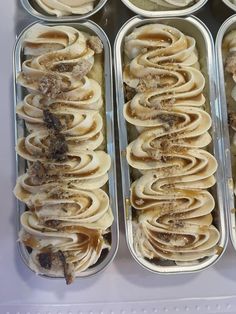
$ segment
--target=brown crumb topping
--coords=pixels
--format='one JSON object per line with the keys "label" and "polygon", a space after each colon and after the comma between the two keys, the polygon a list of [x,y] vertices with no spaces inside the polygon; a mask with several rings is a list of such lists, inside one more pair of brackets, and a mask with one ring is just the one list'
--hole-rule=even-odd
{"label": "brown crumb topping", "polygon": [[49,227],[50,228],[56,228],[60,225],[61,221],[57,220],[48,220],[44,222],[45,226]]}
{"label": "brown crumb topping", "polygon": [[76,79],[81,80],[83,79],[91,69],[92,64],[87,60],[85,59],[80,59],[77,64],[73,69],[72,74]]}
{"label": "brown crumb topping", "polygon": [[73,265],[68,263],[67,262],[65,254],[61,251],[59,251],[54,253],[50,251],[49,252],[45,252],[39,253],[37,257],[39,262],[40,266],[45,269],[50,270],[53,268],[57,269],[63,267],[63,270],[66,281],[67,284],[71,284],[75,278],[74,269]]}
{"label": "brown crumb topping", "polygon": [[51,252],[46,252],[44,253],[45,252],[38,254],[38,260],[41,267],[45,269],[50,270],[52,266],[53,253]]}
{"label": "brown crumb topping", "polygon": [[126,101],[129,101],[133,99],[136,94],[136,90],[133,88],[127,85],[124,85],[125,93],[125,97]]}
{"label": "brown crumb topping", "polygon": [[184,222],[179,220],[174,220],[176,221],[171,222],[171,226],[174,228],[176,228],[176,229],[185,227],[185,223]]}
{"label": "brown crumb topping", "polygon": [[236,130],[236,114],[235,112],[231,112],[231,114],[230,112],[228,118],[229,124],[231,127],[232,128],[235,130]]}
{"label": "brown crumb topping", "polygon": [[171,114],[161,114],[158,116],[161,121],[163,121],[163,123],[166,123],[170,128],[177,124],[179,121],[179,117],[175,116],[177,115]]}
{"label": "brown crumb topping", "polygon": [[62,80],[60,76],[55,74],[48,74],[44,76],[43,76],[40,81],[39,84],[39,92],[46,96],[54,99],[58,97],[61,93],[62,95],[62,89],[63,85]]}
{"label": "brown crumb topping", "polygon": [[51,112],[50,111],[49,109],[45,109],[44,111],[43,109],[43,116],[44,116],[43,120],[46,125],[46,126],[48,129],[52,129],[56,131],[60,131],[63,128],[59,118]]}
{"label": "brown crumb topping", "polygon": [[154,90],[161,86],[160,76],[156,75],[154,76],[148,75],[148,76],[142,79],[141,78],[137,87],[136,86],[136,91],[139,93],[141,93],[145,92],[149,90]]}
{"label": "brown crumb topping", "polygon": [[32,179],[32,180],[34,184],[42,184],[45,180],[47,177],[47,171],[45,167],[41,162],[37,160],[37,161],[32,163],[32,164],[28,170],[29,177],[30,175]]}
{"label": "brown crumb topping", "polygon": [[171,239],[172,235],[171,237],[171,234],[163,233],[159,233],[158,236],[159,239],[164,242],[169,243]]}
{"label": "brown crumb topping", "polygon": [[76,64],[70,63],[66,63],[60,62],[62,63],[58,63],[53,66],[52,70],[55,71],[59,72],[60,73],[72,72],[75,65]]}
{"label": "brown crumb topping", "polygon": [[163,154],[160,158],[160,161],[164,163],[168,162],[169,161],[169,157],[164,155]]}
{"label": "brown crumb topping", "polygon": [[65,161],[67,158],[68,149],[68,145],[65,138],[64,134],[56,133],[57,132],[50,134],[49,141],[48,156],[46,156],[50,159],[58,161]]}
{"label": "brown crumb topping", "polygon": [[172,97],[173,98],[165,99],[161,100],[161,104],[162,108],[165,108],[165,110],[172,109],[174,105],[176,102],[176,98]]}
{"label": "brown crumb topping", "polygon": [[170,145],[171,145],[169,140],[165,140],[161,141],[160,145],[161,149],[165,152],[169,150],[170,149]]}
{"label": "brown crumb topping", "polygon": [[59,258],[62,264],[65,278],[66,279],[66,283],[67,285],[71,284],[74,280],[75,276],[74,272],[74,268],[72,264],[67,263],[67,260],[65,255],[62,251],[58,251]]}
{"label": "brown crumb topping", "polygon": [[90,36],[90,37],[87,41],[87,43],[90,49],[91,48],[95,53],[95,54],[99,54],[102,53],[103,49],[103,44],[99,37],[97,36]]}
{"label": "brown crumb topping", "polygon": [[70,193],[66,190],[61,187],[62,186],[58,186],[50,190],[49,195],[49,196],[53,198],[58,199],[68,198],[70,195]]}
{"label": "brown crumb topping", "polygon": [[236,72],[236,52],[235,52],[233,53],[232,53],[227,57],[225,67],[226,71],[229,73],[235,74]]}

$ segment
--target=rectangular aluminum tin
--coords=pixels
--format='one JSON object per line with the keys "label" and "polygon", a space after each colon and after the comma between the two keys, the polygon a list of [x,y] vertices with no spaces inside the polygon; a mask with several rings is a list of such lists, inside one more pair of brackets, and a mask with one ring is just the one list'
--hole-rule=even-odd
{"label": "rectangular aluminum tin", "polygon": [[90,17],[96,13],[106,4],[107,0],[99,0],[94,9],[86,14],[80,15],[70,15],[59,17],[52,15],[47,14],[47,13],[38,6],[35,2],[35,0],[20,0],[22,5],[27,12],[34,17],[41,20],[51,22],[65,22],[78,21],[84,19],[86,19]]}
{"label": "rectangular aluminum tin", "polygon": [[234,188],[232,171],[230,143],[229,132],[228,117],[227,102],[225,88],[224,67],[223,62],[222,47],[222,43],[225,35],[229,32],[236,29],[236,14],[226,20],[219,30],[216,40],[216,55],[218,82],[218,101],[221,112],[222,120],[223,154],[222,158],[225,162],[224,166],[225,176],[226,177],[225,184],[226,196],[228,200],[227,204],[227,208],[229,227],[230,234],[231,240],[236,251],[236,222],[235,203]]}
{"label": "rectangular aluminum tin", "polygon": [[236,5],[234,4],[229,0],[222,0],[228,7],[235,11],[236,11]]}
{"label": "rectangular aluminum tin", "polygon": [[127,135],[127,125],[123,116],[124,94],[122,74],[123,62],[123,49],[125,37],[133,31],[137,27],[152,23],[163,23],[177,28],[186,34],[195,38],[197,43],[197,47],[199,54],[199,60],[206,79],[206,85],[205,96],[209,101],[211,114],[213,122],[211,133],[213,140],[213,153],[221,166],[220,155],[220,144],[219,140],[221,136],[220,115],[217,105],[215,95],[215,81],[216,77],[215,72],[214,47],[211,35],[205,25],[197,18],[192,16],[184,18],[172,18],[146,19],[139,17],[135,17],[129,20],[121,29],[117,36],[115,44],[115,65],[116,81],[118,116],[122,175],[123,199],[123,204],[125,213],[126,233],[126,238],[128,246],[135,260],[142,266],[150,271],[161,274],[185,273],[196,272],[211,266],[220,259],[227,245],[226,220],[224,207],[225,207],[223,191],[222,173],[223,167],[219,167],[216,176],[216,185],[212,191],[216,202],[216,207],[213,213],[214,223],[220,232],[219,249],[219,253],[211,257],[207,257],[195,264],[191,264],[183,266],[172,265],[168,262],[162,262],[158,265],[138,256],[134,250],[133,243],[132,209],[130,205],[130,169],[126,159],[125,152],[128,144]]}
{"label": "rectangular aluminum tin", "polygon": [[[104,48],[104,81],[105,91],[104,91],[106,110],[106,127],[107,153],[111,156],[112,162],[111,168],[109,172],[109,180],[108,185],[112,211],[114,216],[114,221],[111,230],[111,248],[105,258],[101,259],[99,263],[78,275],[77,277],[86,277],[94,275],[105,269],[113,260],[117,252],[119,239],[118,213],[117,198],[116,161],[114,157],[115,155],[115,146],[113,110],[113,87],[111,47],[108,38],[102,29],[95,23],[91,21],[84,21],[79,23],[63,23],[63,25],[71,26],[91,34],[96,35],[102,40]],[[17,103],[23,100],[26,89],[16,83],[16,75],[21,71],[22,61],[24,60],[23,47],[24,34],[28,30],[36,23],[33,23],[26,28],[19,36],[15,46],[13,63],[14,87],[14,107],[16,108]],[[20,119],[15,113],[15,143],[17,143],[18,138],[25,136],[26,132],[23,119]],[[24,173],[26,168],[26,161],[16,154],[16,178]],[[19,243],[19,251],[22,258],[26,265],[30,268],[29,261],[29,253],[23,244]],[[25,210],[25,204],[17,200],[17,233],[20,229],[20,216]],[[40,23],[49,26],[54,26],[58,24],[46,23]],[[43,277],[54,278],[46,275],[42,275]]]}
{"label": "rectangular aluminum tin", "polygon": [[[123,3],[131,10],[137,14],[142,16],[151,18],[162,17],[169,17],[184,16],[192,14],[196,12],[200,9],[206,4],[208,0],[200,0],[195,4],[187,8],[180,9],[174,10],[166,10],[150,11],[139,8],[128,0],[122,0]],[[119,1],[121,0],[116,0]]]}

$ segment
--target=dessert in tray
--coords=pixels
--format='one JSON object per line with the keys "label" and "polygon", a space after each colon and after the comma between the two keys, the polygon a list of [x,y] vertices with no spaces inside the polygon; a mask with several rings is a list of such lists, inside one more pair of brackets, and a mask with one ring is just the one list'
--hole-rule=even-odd
{"label": "dessert in tray", "polygon": [[127,161],[131,167],[131,190],[130,201],[133,211],[134,247],[137,255],[153,262],[162,261],[168,261],[178,265],[197,263],[200,259],[217,254],[220,234],[214,225],[212,213],[215,207],[215,201],[210,189],[216,184],[214,175],[217,169],[217,162],[215,158],[209,151],[212,139],[210,133],[212,122],[211,117],[205,109],[209,106],[204,95],[205,79],[201,71],[195,39],[186,35],[174,27],[162,24],[148,24],[137,28],[125,38],[124,51],[124,65],[123,74],[126,102],[124,106],[124,116],[127,122],[129,142],[126,152]]}
{"label": "dessert in tray", "polygon": [[19,237],[21,242],[30,250],[30,266],[38,273],[56,277],[65,276],[67,283],[71,283],[77,275],[97,263],[103,251],[110,248],[109,234],[113,219],[107,185],[109,170],[112,162],[106,151],[106,137],[103,96],[103,46],[100,38],[88,34],[68,26],[56,26],[52,27],[36,24],[27,31],[24,37],[24,50],[25,60],[22,64],[21,72],[18,74],[17,81],[26,91],[24,100],[17,105],[16,111],[19,118],[24,120],[26,131],[24,137],[18,139],[16,150],[19,155],[26,160],[26,172],[19,177],[14,191],[17,198],[26,205],[26,210],[21,216],[21,229]]}
{"label": "dessert in tray", "polygon": [[235,107],[236,101],[236,39],[235,41],[236,35],[236,31],[234,30],[227,34],[224,38],[223,42],[222,51],[224,65],[225,73],[225,79],[226,89],[225,87],[228,110],[229,133],[230,137],[231,151],[232,171],[234,182],[234,191],[236,195],[235,181],[236,179],[235,175],[236,171],[236,157],[235,159],[236,151],[236,111]]}
{"label": "dessert in tray", "polygon": [[52,15],[56,15],[58,17],[70,15],[74,14],[79,15],[85,14],[93,10],[96,0],[35,0],[35,1],[42,10],[48,14]]}
{"label": "dessert in tray", "polygon": [[197,3],[200,0],[130,0],[131,3],[142,9],[150,11],[155,10],[173,10],[187,8]]}

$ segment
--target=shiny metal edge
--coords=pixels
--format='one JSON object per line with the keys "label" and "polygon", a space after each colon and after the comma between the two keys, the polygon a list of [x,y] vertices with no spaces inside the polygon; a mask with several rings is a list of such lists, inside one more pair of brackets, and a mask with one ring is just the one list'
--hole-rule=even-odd
{"label": "shiny metal edge", "polygon": [[236,15],[233,15],[224,22],[218,32],[215,45],[218,83],[217,87],[218,89],[218,102],[222,112],[221,114],[222,118],[222,133],[224,140],[222,147],[223,154],[222,159],[224,161],[225,187],[226,194],[227,200],[227,211],[229,228],[231,241],[236,251],[236,224],[235,201],[233,183],[232,167],[231,158],[231,149],[229,133],[228,119],[228,115],[227,102],[225,90],[225,82],[223,60],[222,49],[222,45],[223,39],[226,33],[231,30],[236,29]]}
{"label": "shiny metal edge", "polygon": [[94,9],[86,14],[80,15],[74,15],[58,17],[50,15],[48,15],[42,10],[38,10],[37,7],[33,6],[30,2],[30,0],[20,0],[23,7],[30,15],[38,19],[48,22],[71,22],[80,21],[88,18],[95,14],[100,10],[101,10],[108,0],[100,0],[98,4],[96,5]]}
{"label": "shiny metal edge", "polygon": [[[114,221],[111,230],[111,248],[106,257],[97,265],[75,276],[78,278],[90,277],[106,269],[113,260],[118,250],[119,238],[118,202],[117,197],[117,191],[116,187],[117,181],[116,167],[115,148],[114,116],[113,97],[113,84],[112,61],[112,55],[110,42],[106,34],[95,22],[86,20],[79,23],[71,22],[63,23],[63,25],[71,26],[89,33],[96,34],[102,40],[104,47],[104,68],[105,94],[104,92],[106,107],[106,119],[107,141],[107,152],[111,157],[112,161],[110,170],[108,174],[109,178],[108,187],[109,185],[109,196],[114,217]],[[26,31],[36,24],[41,24],[51,26],[55,26],[59,24],[40,22],[34,22],[25,28],[18,37],[15,44],[13,55],[13,69],[14,91],[14,110],[15,132],[15,145],[20,136],[24,136],[25,132],[24,122],[16,114],[16,106],[18,102],[22,100],[24,92],[24,88],[20,86],[16,83],[16,77],[22,66],[22,47],[23,37]],[[18,251],[23,261],[31,271],[36,272],[29,266],[29,254],[26,248],[22,243],[18,242]],[[16,178],[25,172],[26,165],[26,161],[16,154]],[[16,223],[17,225],[17,234],[21,227],[20,218],[21,214],[25,209],[25,204],[16,199],[17,211]],[[42,277],[52,279],[61,279],[64,277],[58,277],[42,274],[37,274]]]}
{"label": "shiny metal edge", "polygon": [[171,17],[186,16],[194,13],[201,9],[207,2],[209,0],[199,0],[199,2],[189,7],[184,9],[174,10],[170,10],[152,11],[148,11],[140,8],[133,4],[128,0],[121,0],[127,7],[135,13],[142,16],[150,18],[163,17]]}
{"label": "shiny metal edge", "polygon": [[231,2],[228,0],[222,0],[225,4],[226,5],[231,9],[234,11],[236,11],[236,5]]}
{"label": "shiny metal edge", "polygon": [[218,210],[214,209],[214,214],[217,228],[220,232],[219,253],[211,257],[207,257],[196,265],[176,266],[166,266],[156,265],[138,256],[135,251],[133,245],[132,211],[129,200],[130,198],[130,172],[125,153],[128,144],[127,135],[127,126],[123,114],[124,97],[122,67],[122,50],[124,38],[133,31],[134,28],[151,23],[167,23],[173,26],[181,21],[186,23],[188,34],[191,35],[191,26],[202,38],[203,44],[205,48],[206,56],[203,56],[204,61],[207,61],[205,74],[210,73],[207,77],[208,85],[209,101],[213,123],[212,128],[212,134],[214,147],[213,152],[216,157],[219,165],[221,161],[220,154],[220,141],[221,135],[220,116],[220,112],[216,104],[216,92],[215,87],[216,83],[214,53],[214,45],[212,36],[205,24],[197,18],[192,16],[183,18],[169,18],[147,19],[137,16],[130,19],[120,30],[116,38],[114,46],[115,74],[117,97],[117,107],[118,123],[120,143],[120,155],[122,174],[123,203],[125,215],[126,240],[130,251],[136,262],[146,269],[157,274],[172,274],[191,273],[201,271],[215,264],[223,254],[226,248],[228,240],[228,236],[226,230],[226,217],[224,209],[225,205],[223,191],[222,175],[223,168],[219,167],[215,177],[217,182],[216,189]]}

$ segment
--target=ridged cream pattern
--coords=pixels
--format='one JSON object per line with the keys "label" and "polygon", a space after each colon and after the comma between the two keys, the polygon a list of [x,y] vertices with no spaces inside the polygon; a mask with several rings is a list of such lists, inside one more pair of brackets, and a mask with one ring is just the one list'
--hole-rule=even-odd
{"label": "ridged cream pattern", "polygon": [[[224,65],[225,72],[226,92],[227,102],[228,114],[228,118],[231,131],[230,130],[231,150],[232,157],[233,173],[233,178],[235,182],[234,171],[235,164],[234,159],[234,153],[236,146],[236,114],[235,110],[236,94],[236,39],[236,31],[232,30],[224,37],[222,46],[222,50]],[[236,196],[236,187],[234,181],[234,192]],[[236,3],[236,2],[232,2],[236,4]]]}
{"label": "ridged cream pattern", "polygon": [[55,15],[58,17],[75,14],[82,15],[80,14],[85,14],[93,10],[95,2],[95,0],[36,0],[36,3],[47,13],[51,15]]}
{"label": "ridged cream pattern", "polygon": [[209,131],[212,123],[210,115],[204,110],[205,100],[203,93],[205,85],[205,79],[199,68],[198,58],[195,39],[187,36],[177,29],[167,25],[151,24],[136,28],[125,40],[125,52],[127,60],[124,70],[124,82],[132,96],[124,106],[124,116],[129,124],[128,128],[132,138],[136,135],[136,139],[131,142],[127,148],[127,160],[130,166],[135,169],[133,175],[135,179],[131,186],[131,205],[136,210],[138,217],[134,225],[134,246],[138,255],[151,260],[160,259],[173,261],[177,264],[195,262],[200,259],[217,253],[217,244],[220,236],[219,232],[212,224],[212,212],[215,207],[214,198],[208,190],[215,184],[214,174],[217,169],[217,160],[206,150],[211,141]]}
{"label": "ridged cream pattern", "polygon": [[[27,206],[28,210],[22,214],[21,221],[22,229],[19,236],[21,241],[33,250],[30,256],[31,267],[38,273],[47,274],[51,276],[65,276],[67,283],[71,283],[80,272],[84,271],[97,262],[103,250],[110,248],[110,244],[105,238],[113,222],[113,216],[110,205],[110,200],[106,190],[106,186],[108,179],[108,172],[111,166],[111,157],[104,151],[106,142],[103,115],[104,114],[102,88],[96,80],[88,77],[95,64],[94,56],[98,51],[92,49],[89,41],[92,37],[71,27],[63,26],[48,27],[37,24],[26,33],[24,43],[24,52],[28,59],[22,63],[22,70],[18,76],[18,83],[28,89],[30,93],[17,106],[16,110],[18,117],[24,120],[28,135],[18,139],[16,150],[19,155],[27,161],[28,167],[27,172],[19,177],[14,192],[17,198]],[[94,42],[100,46],[100,41],[96,38]]]}
{"label": "ridged cream pattern", "polygon": [[22,67],[22,71],[18,77],[18,83],[34,93],[38,92],[58,101],[68,101],[88,103],[88,104],[101,102],[101,87],[95,80],[90,79],[86,76],[92,68],[94,64],[94,51],[88,45],[88,37],[85,37],[85,34],[71,27],[65,26],[61,26],[49,27],[41,25],[36,25],[27,32],[24,40],[25,54],[33,57],[23,62]]}

